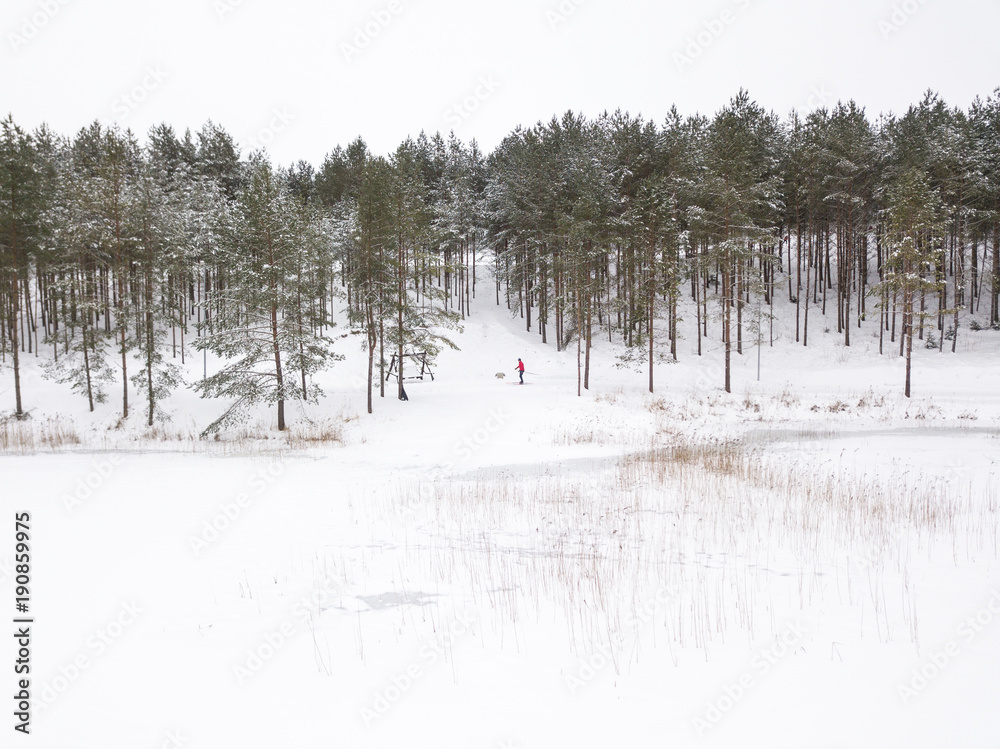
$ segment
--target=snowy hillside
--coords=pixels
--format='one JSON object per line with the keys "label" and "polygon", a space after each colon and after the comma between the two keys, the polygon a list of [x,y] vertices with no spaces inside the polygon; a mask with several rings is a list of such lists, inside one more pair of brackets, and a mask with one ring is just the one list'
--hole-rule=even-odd
{"label": "snowy hillside", "polygon": [[[113,405],[90,417],[84,402],[25,361],[24,390],[39,394],[26,428],[8,420],[3,505],[7,514],[31,510],[33,533],[33,745],[45,747],[554,747],[558,746],[993,747],[1000,730],[995,663],[1000,656],[997,480],[1000,403],[995,388],[997,332],[963,332],[957,354],[915,351],[913,399],[902,398],[899,352],[879,356],[877,334],[864,328],[848,350],[834,334],[817,335],[804,350],[778,322],[775,345],[762,347],[759,383],[756,349],[734,359],[734,393],[721,391],[721,346],[708,341],[702,358],[682,336],[677,361],[657,364],[657,393],[648,394],[641,364],[615,367],[625,348],[595,341],[591,389],[576,397],[576,349],[557,353],[495,303],[485,287],[430,381],[408,383],[409,402],[387,397],[365,414],[362,343],[351,335],[337,344],[346,358],[318,378],[327,396],[306,412],[289,409],[292,438],[273,431],[273,412],[261,410],[243,438],[192,439],[223,405],[179,389],[165,405],[173,419],[154,434],[134,420],[118,429]],[[14,598],[13,548],[8,537],[0,546],[0,597]],[[187,361],[189,381],[202,376],[200,358]],[[513,372],[518,356],[526,363],[525,387]],[[4,661],[16,658],[9,638]]]}

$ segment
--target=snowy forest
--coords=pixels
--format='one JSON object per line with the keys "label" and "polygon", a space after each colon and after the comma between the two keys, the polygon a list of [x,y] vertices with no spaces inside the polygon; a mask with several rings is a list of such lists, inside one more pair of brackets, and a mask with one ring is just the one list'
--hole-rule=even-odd
{"label": "snowy forest", "polygon": [[321,398],[312,376],[339,360],[340,339],[357,335],[367,349],[367,406],[385,392],[389,356],[454,346],[448,332],[460,328],[475,295],[492,297],[551,347],[577,350],[578,392],[589,387],[592,342],[600,337],[626,346],[634,362],[648,362],[648,390],[654,392],[654,361],[678,356],[677,339],[721,341],[726,353],[716,386],[731,391],[731,359],[769,342],[774,316],[794,316],[795,341],[807,347],[813,325],[834,328],[847,346],[861,325],[877,326],[882,347],[907,359],[904,393],[911,395],[910,357],[915,344],[954,353],[960,332],[1000,324],[1000,90],[962,111],[930,92],[903,114],[872,116],[852,102],[785,117],[766,111],[743,90],[713,116],[671,113],[660,123],[618,112],[591,118],[574,112],[510,132],[492,152],[440,133],[407,139],[389,156],[373,154],[362,138],[333,149],[320,164],[275,165],[263,151],[244,155],[224,128],[210,122],[193,134],[159,124],[141,141],[133,132],[95,122],[69,138],[43,126],[29,133],[8,116],[0,134],[0,334],[9,405],[19,417],[31,408],[33,394],[21,388],[24,357],[40,357],[48,374],[91,404],[119,398],[123,418],[139,409],[150,426],[160,417],[159,402],[185,384],[180,365],[205,352],[225,363],[189,387],[233,403],[206,431],[237,423],[254,403],[275,404],[279,430],[286,429],[285,403]]}

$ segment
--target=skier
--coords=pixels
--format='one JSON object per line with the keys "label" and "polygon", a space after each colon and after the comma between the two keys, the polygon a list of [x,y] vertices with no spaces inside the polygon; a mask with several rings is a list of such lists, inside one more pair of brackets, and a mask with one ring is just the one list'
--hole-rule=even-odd
{"label": "skier", "polygon": [[525,368],[523,361],[518,357],[518,363],[515,371],[518,372],[520,379],[520,384],[524,384],[523,378],[524,374]]}

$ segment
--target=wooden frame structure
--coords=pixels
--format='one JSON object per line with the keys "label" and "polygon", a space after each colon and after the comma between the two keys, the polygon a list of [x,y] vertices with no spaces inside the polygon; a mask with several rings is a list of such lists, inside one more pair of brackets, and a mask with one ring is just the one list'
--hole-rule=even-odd
{"label": "wooden frame structure", "polygon": [[[419,373],[411,376],[404,376],[402,380],[424,380],[425,374],[430,376],[432,382],[434,379],[434,375],[430,365],[426,359],[426,352],[403,354],[403,359],[412,359],[420,365]],[[398,354],[393,353],[391,358],[390,365],[386,374],[387,381],[394,376],[399,380],[399,365]]]}

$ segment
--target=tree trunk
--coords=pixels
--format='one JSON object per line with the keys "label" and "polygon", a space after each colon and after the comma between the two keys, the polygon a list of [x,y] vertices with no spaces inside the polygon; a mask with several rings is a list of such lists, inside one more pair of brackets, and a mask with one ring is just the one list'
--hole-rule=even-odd
{"label": "tree trunk", "polygon": [[647,331],[649,348],[648,362],[649,376],[648,389],[650,393],[654,393],[654,318],[655,296],[655,246],[651,242],[649,260],[648,297],[647,301],[648,309],[648,327]]}
{"label": "tree trunk", "polygon": [[575,303],[576,304],[577,332],[577,358],[578,380],[578,397],[582,396],[582,313],[580,287],[580,274],[578,269],[577,274],[577,287]]}
{"label": "tree trunk", "polygon": [[802,338],[803,346],[806,347],[808,340],[808,323],[809,303],[812,293],[810,289],[811,277],[811,270],[814,246],[813,241],[813,235],[810,231],[808,253],[806,282],[805,286],[806,290],[806,294],[803,319],[803,333]]}
{"label": "tree trunk", "polygon": [[271,329],[276,378],[276,382],[279,393],[277,405],[277,411],[278,427],[279,431],[285,431],[285,420],[284,407],[285,403],[283,395],[283,377],[280,350],[278,328],[278,309],[276,304],[271,303]]}
{"label": "tree trunk", "polygon": [[155,406],[155,393],[153,377],[154,359],[154,344],[155,340],[154,327],[152,275],[152,269],[147,267],[146,276],[146,306],[145,322],[147,385],[148,409],[147,423],[150,428],[154,425]]}
{"label": "tree trunk", "polygon": [[[593,298],[589,290],[587,296],[588,302],[586,320],[586,335],[585,358],[584,381],[584,389],[589,389],[590,361],[591,355],[592,333],[592,320]],[[591,277],[588,269],[588,286],[589,288]]]}
{"label": "tree trunk", "polygon": [[398,278],[397,291],[398,299],[397,324],[398,348],[397,352],[398,362],[398,376],[397,399],[404,400],[404,387],[403,383],[404,373],[404,361],[403,357],[404,347],[404,306],[406,302],[404,241],[401,232],[398,238],[397,269]]}
{"label": "tree trunk", "polygon": [[723,298],[724,318],[724,327],[723,331],[724,339],[725,365],[725,392],[731,393],[731,309],[732,305],[731,294],[731,276],[727,257],[722,276],[724,299]]}
{"label": "tree trunk", "polygon": [[367,404],[367,411],[370,415],[373,411],[373,385],[374,363],[374,354],[377,342],[376,340],[374,320],[371,305],[365,302],[366,314],[366,326],[368,350]]}
{"label": "tree trunk", "polygon": [[[15,399],[15,416],[19,419],[23,417],[20,377],[19,344],[18,334],[19,308],[20,293],[19,288],[16,221],[12,220],[10,233],[12,260],[11,302],[10,334],[12,351],[12,360],[14,375]],[[16,200],[12,187],[11,208],[12,217],[16,215]]]}
{"label": "tree trunk", "polygon": [[912,319],[913,315],[912,310],[913,303],[912,298],[907,305],[910,311],[904,313],[904,319],[906,347],[905,380],[905,385],[904,394],[906,398],[911,398],[911,370],[913,339],[913,323]]}
{"label": "tree trunk", "polygon": [[992,259],[991,308],[991,326],[1000,322],[1000,223],[994,227]]}

